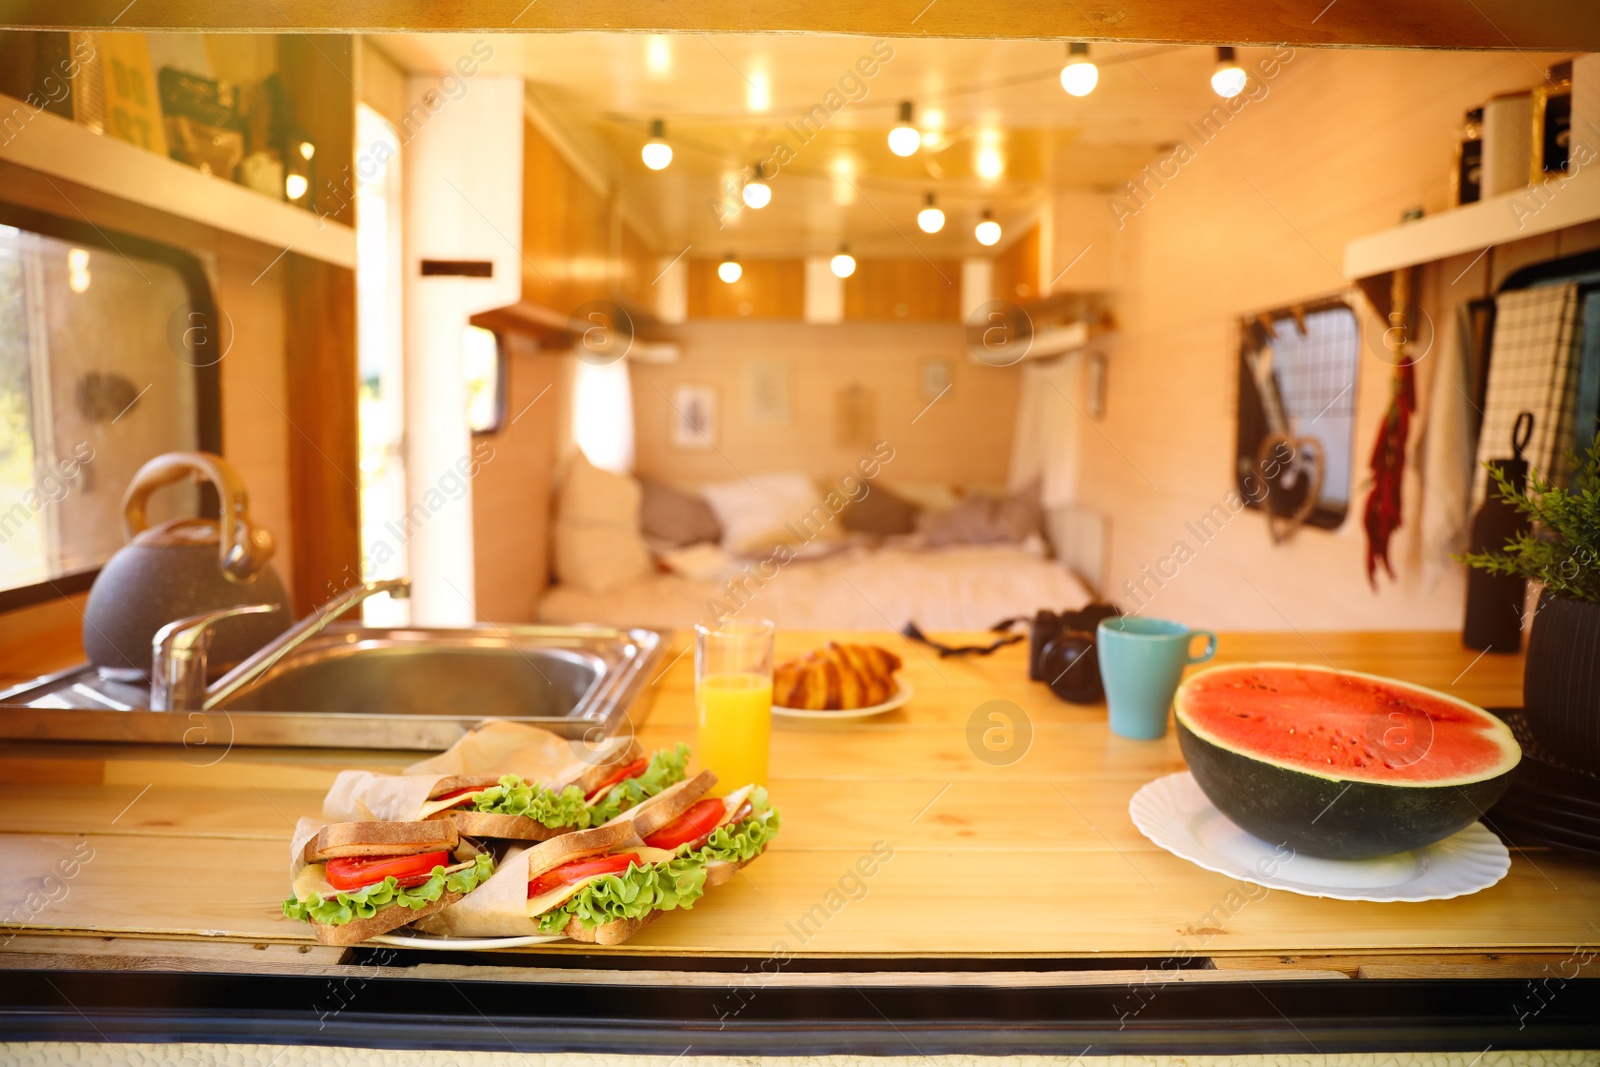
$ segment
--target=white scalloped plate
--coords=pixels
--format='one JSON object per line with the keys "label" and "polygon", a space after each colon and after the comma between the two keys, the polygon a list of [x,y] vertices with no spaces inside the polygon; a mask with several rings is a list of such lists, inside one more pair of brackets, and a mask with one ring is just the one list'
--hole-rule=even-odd
{"label": "white scalloped plate", "polygon": [[907,683],[900,680],[898,691],[886,701],[879,704],[857,709],[823,710],[797,709],[774,705],[771,712],[777,716],[798,719],[836,721],[853,721],[879,715],[896,709],[907,703],[914,696],[914,689]]}
{"label": "white scalloped plate", "polygon": [[472,951],[515,948],[566,940],[565,935],[527,935],[481,938],[462,938],[401,930],[372,937],[366,942],[402,948],[447,951]]}
{"label": "white scalloped plate", "polygon": [[[1366,860],[1335,860],[1299,855],[1281,861],[1275,847],[1239,828],[1211,803],[1188,771],[1162,777],[1143,786],[1130,801],[1129,812],[1136,827],[1156,845],[1206,869],[1269,888],[1310,896],[1357,901],[1386,902],[1442,900],[1478,892],[1500,882],[1510,869],[1510,853],[1498,837],[1478,822],[1442,841],[1418,850]],[[1276,869],[1270,876],[1262,871],[1275,865]]]}

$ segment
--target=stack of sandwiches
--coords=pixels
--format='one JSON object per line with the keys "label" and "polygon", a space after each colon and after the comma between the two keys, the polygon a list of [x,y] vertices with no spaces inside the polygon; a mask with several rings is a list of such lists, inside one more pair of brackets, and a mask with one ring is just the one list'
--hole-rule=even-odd
{"label": "stack of sandwiches", "polygon": [[319,941],[347,945],[406,925],[431,934],[470,937],[553,935],[604,945],[618,944],[667,911],[692,908],[706,890],[723,884],[763,852],[779,829],[779,817],[761,786],[746,785],[722,798],[706,797],[718,779],[708,770],[685,780],[686,745],[645,757],[636,743],[557,789],[515,776],[435,776],[424,782],[346,780],[331,791],[325,809],[409,816],[329,824],[296,839],[294,893],[282,906],[286,916],[311,922]]}

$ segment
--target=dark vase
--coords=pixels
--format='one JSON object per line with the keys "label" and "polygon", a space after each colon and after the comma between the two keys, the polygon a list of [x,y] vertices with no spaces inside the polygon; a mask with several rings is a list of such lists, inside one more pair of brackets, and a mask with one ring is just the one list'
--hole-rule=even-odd
{"label": "dark vase", "polygon": [[1533,736],[1561,762],[1580,770],[1600,773],[1600,603],[1546,593],[1541,595],[1529,642],[1524,676],[1524,711]]}
{"label": "dark vase", "polygon": [[[1468,571],[1466,605],[1463,629],[1463,644],[1470,648],[1506,653],[1515,652],[1521,647],[1523,614],[1526,602],[1526,579],[1515,575],[1498,575],[1474,568]],[[1488,495],[1473,521],[1470,551],[1477,553],[1502,551],[1509,540],[1529,529],[1528,520],[1510,504],[1500,498],[1491,479]],[[1501,470],[1519,488],[1525,483],[1527,462],[1520,459],[1490,460],[1492,466]]]}

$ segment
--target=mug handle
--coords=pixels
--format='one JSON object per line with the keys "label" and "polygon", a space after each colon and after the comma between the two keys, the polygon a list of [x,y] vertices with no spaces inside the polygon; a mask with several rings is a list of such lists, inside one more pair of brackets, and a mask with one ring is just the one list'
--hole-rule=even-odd
{"label": "mug handle", "polygon": [[[1212,659],[1217,649],[1218,639],[1213,631],[1196,629],[1190,630],[1186,638],[1186,665],[1194,665],[1204,663]],[[1194,636],[1203,636],[1207,638],[1207,645],[1202,654],[1198,656],[1189,655],[1187,651],[1191,644]]]}

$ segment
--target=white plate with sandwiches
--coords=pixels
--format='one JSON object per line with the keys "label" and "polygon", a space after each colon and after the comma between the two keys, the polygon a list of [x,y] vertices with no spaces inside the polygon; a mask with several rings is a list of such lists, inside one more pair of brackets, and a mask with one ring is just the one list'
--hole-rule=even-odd
{"label": "white plate with sandwiches", "polygon": [[566,940],[565,935],[530,935],[474,938],[440,935],[403,929],[369,938],[367,942],[401,948],[446,951],[473,951],[517,948]]}
{"label": "white plate with sandwiches", "polygon": [[911,700],[915,690],[903,680],[898,683],[897,691],[886,701],[860,708],[834,709],[805,709],[785,707],[774,704],[772,711],[774,715],[794,719],[840,721],[853,721],[872,717],[897,709]]}

